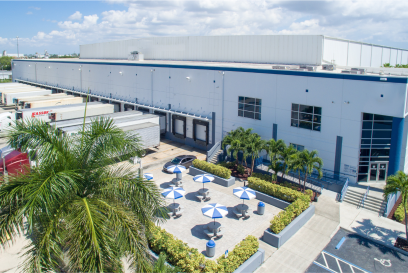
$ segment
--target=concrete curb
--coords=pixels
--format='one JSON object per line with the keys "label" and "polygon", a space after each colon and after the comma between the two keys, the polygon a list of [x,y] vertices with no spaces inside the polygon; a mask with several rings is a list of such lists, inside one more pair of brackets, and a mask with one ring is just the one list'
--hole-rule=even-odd
{"label": "concrete curb", "polygon": [[[229,179],[225,179],[212,174],[215,178],[214,181],[211,182],[221,185],[225,187],[229,187],[234,185],[235,183],[235,177],[230,176],[232,177]],[[206,174],[211,174],[195,167],[191,166],[189,169],[189,174],[193,175]]]}
{"label": "concrete curb", "polygon": [[263,237],[263,241],[277,248],[279,248],[286,242],[295,234],[314,216],[315,212],[315,206],[310,204],[310,207],[303,212],[297,217],[287,226],[278,234],[273,233],[269,228],[264,231]]}
{"label": "concrete curb", "polygon": [[288,202],[277,198],[261,192],[255,190],[251,188],[253,190],[256,192],[256,199],[262,201],[279,208],[282,209],[284,209],[290,205],[290,203]]}

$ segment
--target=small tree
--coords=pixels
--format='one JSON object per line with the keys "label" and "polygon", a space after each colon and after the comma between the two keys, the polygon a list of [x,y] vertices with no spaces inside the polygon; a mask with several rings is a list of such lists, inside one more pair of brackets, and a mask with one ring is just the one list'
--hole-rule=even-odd
{"label": "small tree", "polygon": [[267,143],[263,140],[261,138],[258,134],[252,134],[247,140],[247,152],[251,157],[251,174],[252,174],[254,169],[254,165],[255,159],[259,157],[260,152],[265,148],[265,143]]}
{"label": "small tree", "polygon": [[271,170],[275,173],[272,174],[272,181],[277,181],[277,178],[278,172],[282,172],[283,170],[283,166],[281,162],[275,159],[271,163],[268,167],[268,171]]}
{"label": "small tree", "polygon": [[288,172],[292,167],[292,163],[294,160],[294,156],[297,152],[297,150],[291,145],[287,146],[289,147],[284,147],[279,155],[282,162],[282,170],[281,181],[282,183],[284,174],[287,174]]}
{"label": "small tree", "polygon": [[304,168],[305,173],[303,185],[303,192],[305,192],[305,187],[307,179],[307,174],[311,174],[315,169],[318,173],[320,179],[322,176],[322,169],[323,163],[322,159],[318,157],[318,151],[314,150],[310,152],[309,151],[305,149],[300,154],[300,159]]}
{"label": "small tree", "polygon": [[401,171],[399,171],[394,175],[390,175],[387,179],[386,185],[384,189],[384,197],[388,198],[391,194],[397,194],[399,191],[401,194],[401,196],[403,207],[404,205],[405,219],[406,238],[408,242],[408,224],[407,213],[408,191],[408,175]]}
{"label": "small tree", "polygon": [[301,152],[299,151],[296,152],[296,153],[292,155],[291,162],[291,166],[292,170],[296,171],[298,175],[299,185],[300,188],[301,186],[301,172],[304,172],[304,166],[300,156]]}

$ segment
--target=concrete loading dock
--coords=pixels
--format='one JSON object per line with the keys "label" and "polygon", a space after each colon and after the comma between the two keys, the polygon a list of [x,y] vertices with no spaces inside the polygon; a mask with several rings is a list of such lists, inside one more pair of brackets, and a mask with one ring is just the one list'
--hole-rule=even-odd
{"label": "concrete loading dock", "polygon": [[[138,116],[143,114],[142,112],[136,111],[129,111],[125,112],[119,112],[110,114],[100,115],[96,117],[89,117],[85,118],[85,123],[87,124],[91,122],[91,121],[101,117],[106,118],[111,118],[116,121],[117,120],[130,117],[133,116]],[[55,126],[58,128],[68,127],[73,126],[80,125],[84,123],[84,119],[82,118],[77,118],[75,119],[59,121],[53,122],[52,120],[50,123],[51,126]]]}

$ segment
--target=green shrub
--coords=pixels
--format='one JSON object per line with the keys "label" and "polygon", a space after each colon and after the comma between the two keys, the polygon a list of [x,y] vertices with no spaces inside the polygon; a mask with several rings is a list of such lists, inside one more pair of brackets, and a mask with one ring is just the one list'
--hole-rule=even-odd
{"label": "green shrub", "polygon": [[252,176],[248,178],[248,187],[258,191],[272,196],[291,203],[284,211],[282,211],[271,220],[270,230],[276,234],[282,231],[285,227],[291,223],[291,221],[301,214],[305,210],[309,207],[310,203],[310,194],[304,194],[296,190],[276,184],[271,183]]}
{"label": "green shrub", "polygon": [[258,178],[265,181],[272,182],[277,182],[273,180],[272,179],[272,175],[268,175],[259,173],[252,173],[251,176],[252,177]]}
{"label": "green shrub", "polygon": [[395,219],[399,222],[403,221],[405,218],[405,213],[403,203],[401,203],[396,210],[394,214]]}
{"label": "green shrub", "polygon": [[232,272],[242,264],[250,257],[257,252],[259,245],[256,237],[249,235],[241,242],[229,253],[228,258],[221,256],[216,262],[205,258],[203,254],[199,253],[197,249],[191,248],[185,243],[163,229],[159,227],[153,227],[149,241],[150,248],[157,253],[164,253],[166,256],[169,263],[180,268],[184,272],[203,272],[201,265],[205,265],[204,272]]}
{"label": "green shrub", "polygon": [[244,174],[245,170],[245,168],[241,165],[239,165],[237,166],[237,170],[240,174]]}
{"label": "green shrub", "polygon": [[193,166],[204,171],[215,175],[223,178],[228,179],[231,177],[231,170],[227,169],[227,168],[209,163],[208,162],[196,159],[193,162]]}
{"label": "green shrub", "polygon": [[235,166],[235,162],[223,162],[219,163],[216,165],[221,166],[226,168],[230,168],[229,169],[234,167]]}
{"label": "green shrub", "polygon": [[305,194],[309,196],[310,198],[310,200],[312,200],[314,196],[314,194],[312,190],[308,189],[306,191],[305,189]]}

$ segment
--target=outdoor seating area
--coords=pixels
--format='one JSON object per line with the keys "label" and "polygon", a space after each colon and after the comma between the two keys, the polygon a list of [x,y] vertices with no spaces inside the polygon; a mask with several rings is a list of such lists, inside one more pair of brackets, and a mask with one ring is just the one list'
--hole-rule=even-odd
{"label": "outdoor seating area", "polygon": [[256,214],[257,206],[260,201],[255,199],[255,192],[246,187],[225,187],[211,182],[211,175],[201,175],[193,176],[185,172],[178,176],[179,180],[181,176],[182,187],[175,187],[174,183],[168,183],[174,181],[175,175],[157,171],[154,174],[154,181],[162,190],[162,194],[168,201],[169,219],[159,225],[164,229],[186,243],[191,247],[196,248],[201,252],[205,254],[206,244],[209,240],[214,240],[216,243],[215,259],[225,252],[227,249],[231,250],[248,235],[253,235],[259,238],[270,225],[270,219],[282,210],[269,204],[265,204],[265,211],[263,215]]}

